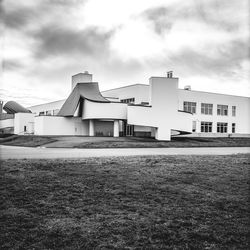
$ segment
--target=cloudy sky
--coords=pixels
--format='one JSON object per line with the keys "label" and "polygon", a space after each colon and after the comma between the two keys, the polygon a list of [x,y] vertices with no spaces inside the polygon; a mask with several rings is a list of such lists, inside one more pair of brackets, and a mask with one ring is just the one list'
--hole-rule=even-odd
{"label": "cloudy sky", "polygon": [[150,76],[164,76],[168,70],[173,70],[175,76],[180,77],[179,88],[189,84],[195,90],[250,96],[249,71],[249,11],[248,0],[115,0],[27,0],[23,1],[11,0],[0,0],[1,8],[0,16],[4,19],[4,24],[1,28],[1,51],[2,59],[0,95],[3,100],[15,100],[21,104],[27,106],[66,98],[70,91],[71,75],[87,70],[94,74],[94,80],[99,82],[101,90],[137,83],[147,83]]}

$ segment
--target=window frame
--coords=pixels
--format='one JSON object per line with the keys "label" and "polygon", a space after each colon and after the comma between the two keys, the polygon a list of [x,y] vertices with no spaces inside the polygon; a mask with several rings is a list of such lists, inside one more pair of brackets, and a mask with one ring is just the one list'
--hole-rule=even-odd
{"label": "window frame", "polygon": [[232,133],[236,133],[236,123],[232,123]]}
{"label": "window frame", "polygon": [[224,122],[217,122],[217,133],[228,133],[228,123]]}
{"label": "window frame", "polygon": [[196,121],[192,121],[192,132],[196,132],[197,130],[197,122]]}
{"label": "window frame", "polygon": [[222,116],[228,116],[228,105],[218,104],[217,105],[217,115]]}
{"label": "window frame", "polygon": [[121,99],[120,102],[123,103],[135,103],[135,98],[133,97],[131,98]]}
{"label": "window frame", "polygon": [[208,115],[213,115],[213,104],[209,103],[201,103],[201,114]]}
{"label": "window frame", "polygon": [[232,116],[235,117],[236,115],[236,106],[232,106]]}
{"label": "window frame", "polygon": [[201,133],[212,133],[212,132],[213,126],[212,128],[213,124],[212,122],[202,121],[201,122]]}
{"label": "window frame", "polygon": [[183,104],[183,109],[185,112],[189,112],[193,114],[196,114],[197,103],[196,102],[184,101]]}

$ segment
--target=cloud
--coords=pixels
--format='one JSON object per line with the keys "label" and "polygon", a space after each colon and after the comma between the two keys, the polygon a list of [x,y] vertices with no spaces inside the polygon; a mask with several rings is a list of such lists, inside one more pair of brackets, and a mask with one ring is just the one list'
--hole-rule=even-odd
{"label": "cloud", "polygon": [[[33,0],[18,1],[14,0],[0,1],[0,15],[4,20],[5,25],[3,62],[4,88],[16,95],[18,99],[23,93],[19,86],[31,93],[30,102],[35,104],[35,94],[39,92],[39,97],[52,100],[65,98],[70,90],[70,76],[81,71],[88,70],[94,74],[94,79],[99,81],[102,89],[130,84],[136,82],[147,83],[147,78],[153,75],[161,75],[169,69],[174,70],[175,75],[180,76],[182,81],[192,79],[196,84],[197,89],[203,85],[203,90],[209,91],[212,86],[221,86],[221,92],[231,92],[225,85],[237,81],[237,85],[242,93],[249,91],[247,84],[248,79],[249,51],[248,43],[249,39],[248,0],[195,0],[191,1],[171,0],[146,0],[142,1],[126,0]],[[224,86],[215,83],[220,82],[225,82]],[[50,91],[50,97],[47,92],[49,85]]]}
{"label": "cloud", "polygon": [[173,21],[174,22],[171,17],[171,11],[169,8],[165,7],[156,7],[158,8],[149,9],[145,11],[142,15],[153,23],[155,32],[160,35],[166,32],[169,32],[171,29],[173,25]]}
{"label": "cloud", "polygon": [[17,70],[21,68],[23,68],[23,64],[22,63],[15,60],[3,60],[3,64],[2,66],[4,71],[8,71]]}
{"label": "cloud", "polygon": [[60,55],[67,55],[71,54],[72,56],[76,54],[80,54],[81,56],[88,55],[99,55],[103,53],[108,50],[109,41],[112,35],[112,32],[102,32],[96,28],[93,27],[82,30],[72,30],[61,27],[53,27],[47,26],[34,33],[33,37],[38,43],[35,54],[35,57],[40,58],[53,56]]}
{"label": "cloud", "polygon": [[32,11],[32,9],[26,7],[23,7],[9,11],[6,11],[4,14],[4,25],[7,27],[5,28],[20,29],[27,25],[29,23],[31,18],[34,18],[35,15],[34,14]]}

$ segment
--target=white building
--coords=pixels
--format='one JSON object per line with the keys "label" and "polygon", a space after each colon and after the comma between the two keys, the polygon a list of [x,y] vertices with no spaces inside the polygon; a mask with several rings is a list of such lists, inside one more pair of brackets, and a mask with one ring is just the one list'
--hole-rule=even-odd
{"label": "white building", "polygon": [[14,112],[14,116],[0,120],[0,129],[4,129],[7,125],[14,128],[14,133],[18,134],[33,133],[37,135],[71,135],[94,136],[149,136],[154,137],[159,140],[170,140],[170,135],[185,134],[191,136],[250,136],[250,98],[197,91],[192,91],[188,85],[185,89],[178,89],[178,78],[173,78],[170,71],[167,77],[151,77],[149,80],[149,85],[137,84],[109,90],[100,93],[97,81],[92,83],[92,75],[87,72],[72,76],[72,91],[67,99],[49,103],[34,106],[26,108],[32,112],[30,113]]}

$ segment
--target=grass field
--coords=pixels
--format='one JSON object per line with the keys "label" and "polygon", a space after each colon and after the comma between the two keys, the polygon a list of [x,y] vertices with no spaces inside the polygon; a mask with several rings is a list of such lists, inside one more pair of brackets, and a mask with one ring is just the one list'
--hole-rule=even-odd
{"label": "grass field", "polygon": [[109,137],[97,137],[65,136],[36,136],[32,135],[26,136],[19,136],[16,135],[5,138],[0,138],[0,145],[35,147],[42,146],[60,148],[146,148],[169,147],[250,147],[250,138],[239,138],[235,137],[227,138],[226,137],[220,138],[210,138],[172,137],[171,141],[158,141],[154,139],[150,138],[132,137],[121,137],[117,138]]}
{"label": "grass field", "polygon": [[105,141],[95,142],[84,142],[77,145],[76,148],[160,148],[164,147],[168,148],[191,147],[250,147],[250,138],[202,138],[180,137],[175,137],[171,138],[171,141],[158,141],[154,139],[146,138],[139,138],[133,137],[131,138],[125,137],[125,139],[117,140],[113,140],[112,138]]}
{"label": "grass field", "polygon": [[34,147],[41,146],[45,144],[55,142],[56,140],[51,137],[42,136],[26,135],[10,135],[12,136],[4,137],[0,138],[0,145],[19,146]]}
{"label": "grass field", "polygon": [[230,156],[189,156],[106,158],[75,160],[10,160],[2,162],[0,176],[1,180],[0,249],[238,249],[249,249],[249,209],[249,155],[234,155]]}

